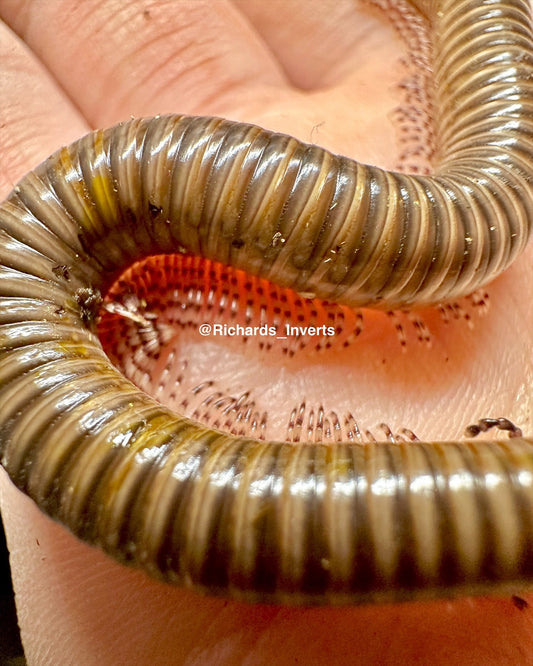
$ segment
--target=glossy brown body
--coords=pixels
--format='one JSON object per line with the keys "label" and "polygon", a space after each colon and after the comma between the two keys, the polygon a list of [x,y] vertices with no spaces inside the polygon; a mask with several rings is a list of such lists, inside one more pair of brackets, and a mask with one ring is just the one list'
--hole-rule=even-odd
{"label": "glossy brown body", "polygon": [[526,245],[533,216],[533,45],[527,4],[519,1],[448,0],[429,10],[435,57],[438,163],[431,177],[386,172],[255,127],[212,118],[167,117],[130,121],[106,131],[98,131],[59,151],[21,181],[0,209],[0,453],[11,479],[46,511],[86,541],[167,581],[246,599],[311,603],[345,603],[438,595],[505,587],[533,579],[533,440],[500,442],[293,444],[238,438],[204,427],[166,409],[122,377],[103,354],[93,326],[102,295],[124,268],[142,256],[179,250],[225,262],[307,294],[353,306],[372,305],[386,309],[438,302],[469,293],[505,269]]}

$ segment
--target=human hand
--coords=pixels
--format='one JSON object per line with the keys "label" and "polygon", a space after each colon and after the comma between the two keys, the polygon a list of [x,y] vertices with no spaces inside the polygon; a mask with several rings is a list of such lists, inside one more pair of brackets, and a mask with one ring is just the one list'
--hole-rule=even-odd
{"label": "human hand", "polygon": [[[60,0],[33,2],[0,0],[0,15],[25,41],[20,44],[5,27],[0,42],[2,69],[0,103],[1,188],[4,196],[20,176],[55,149],[95,127],[106,126],[130,116],[174,112],[225,116],[285,131],[364,161],[393,168],[397,160],[397,134],[387,115],[402,100],[395,86],[402,72],[396,61],[400,47],[390,30],[371,13],[352,2],[226,2],[120,3],[111,1],[79,5]],[[301,609],[253,606],[203,598],[186,591],[163,586],[116,564],[78,541],[42,515],[3,478],[3,513],[10,543],[24,643],[29,663],[296,663],[399,663],[417,660],[437,663],[501,663],[506,659],[525,662],[531,648],[529,611],[518,611],[509,600],[477,599],[349,609]],[[410,338],[405,354],[395,354],[399,346],[392,328],[361,343],[370,361],[353,360],[359,384],[350,388],[349,400],[365,407],[361,419],[370,425],[395,418],[425,439],[458,437],[466,425],[482,416],[504,414],[528,430],[529,412],[531,304],[521,301],[533,279],[529,252],[490,289],[492,307],[486,319],[475,319],[473,331],[460,321],[448,327],[429,315],[435,343],[429,351]],[[324,370],[321,389],[330,396],[339,390],[334,379]],[[384,393],[367,400],[368,385],[384,386]],[[377,361],[386,356],[387,372],[377,369]]]}

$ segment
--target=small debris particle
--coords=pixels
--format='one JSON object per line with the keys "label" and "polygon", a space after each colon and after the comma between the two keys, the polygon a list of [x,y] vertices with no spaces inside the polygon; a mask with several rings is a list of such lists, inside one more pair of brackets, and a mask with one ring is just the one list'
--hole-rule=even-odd
{"label": "small debris particle", "polygon": [[149,202],[148,207],[149,205],[149,210],[152,217],[156,217],[160,215],[163,211],[162,207],[152,203],[153,202]]}
{"label": "small debris particle", "polygon": [[52,271],[56,277],[58,277],[62,278],[66,280],[70,280],[70,276],[69,267],[66,265],[57,265],[52,268]]}
{"label": "small debris particle", "polygon": [[518,610],[522,611],[526,610],[529,606],[529,604],[525,599],[521,597],[516,595],[512,595],[511,600],[512,602]]}

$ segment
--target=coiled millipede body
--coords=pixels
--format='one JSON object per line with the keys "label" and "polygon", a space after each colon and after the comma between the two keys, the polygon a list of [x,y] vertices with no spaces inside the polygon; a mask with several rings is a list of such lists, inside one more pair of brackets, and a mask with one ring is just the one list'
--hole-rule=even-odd
{"label": "coiled millipede body", "polygon": [[238,438],[205,427],[171,411],[133,386],[109,363],[94,332],[94,316],[102,296],[122,270],[140,257],[178,250],[226,263],[302,292],[347,305],[389,308],[433,303],[467,294],[505,269],[526,245],[533,216],[533,42],[527,3],[520,0],[445,0],[428,11],[433,39],[438,166],[431,177],[386,172],[255,127],[214,118],[172,116],[129,121],[106,131],[97,131],[58,152],[22,180],[0,208],[0,448],[3,464],[14,483],[80,538],[164,580],[238,598],[303,603],[345,603],[480,591],[533,581],[533,440],[444,442],[299,444]]}

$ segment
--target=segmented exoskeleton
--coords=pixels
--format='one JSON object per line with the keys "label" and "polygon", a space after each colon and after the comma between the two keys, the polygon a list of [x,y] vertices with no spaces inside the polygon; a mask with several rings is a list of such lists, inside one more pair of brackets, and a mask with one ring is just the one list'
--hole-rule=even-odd
{"label": "segmented exoskeleton", "polygon": [[174,116],[129,121],[106,131],[98,131],[59,151],[23,179],[0,208],[0,448],[2,463],[16,485],[80,538],[164,580],[241,598],[310,603],[347,603],[486,590],[533,580],[533,439],[491,442],[293,444],[238,438],[202,426],[168,410],[127,382],[107,361],[92,327],[104,292],[124,268],[141,257],[178,250],[224,262],[305,293],[352,306],[372,305],[386,309],[439,302],[469,293],[504,270],[527,244],[533,212],[533,42],[527,3],[520,0],[445,0],[429,12],[435,59],[438,163],[432,176],[405,175],[363,165],[284,135],[221,119]]}

